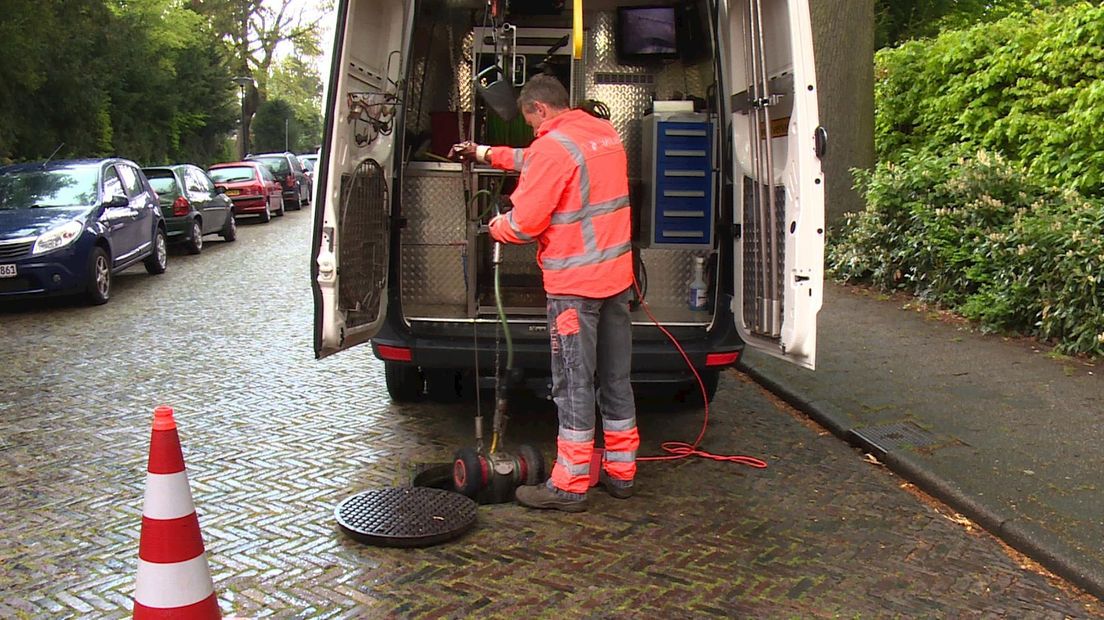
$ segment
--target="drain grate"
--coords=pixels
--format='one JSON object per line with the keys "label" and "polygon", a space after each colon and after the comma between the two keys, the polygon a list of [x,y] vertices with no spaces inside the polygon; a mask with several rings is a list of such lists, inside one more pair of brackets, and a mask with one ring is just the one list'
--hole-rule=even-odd
{"label": "drain grate", "polygon": [[920,448],[936,445],[938,441],[937,437],[916,425],[910,422],[899,422],[890,424],[853,429],[850,431],[863,447],[880,456],[892,450],[908,448]]}
{"label": "drain grate", "polygon": [[474,525],[476,517],[476,503],[459,493],[426,487],[395,487],[367,491],[348,497],[335,508],[335,517],[344,532],[357,541],[371,545],[397,547],[417,547],[433,545],[458,537]]}

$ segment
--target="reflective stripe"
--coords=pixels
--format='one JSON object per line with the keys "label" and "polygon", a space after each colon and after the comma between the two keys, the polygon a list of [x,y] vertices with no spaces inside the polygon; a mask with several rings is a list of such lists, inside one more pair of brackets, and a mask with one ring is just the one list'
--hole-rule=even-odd
{"label": "reflective stripe", "polygon": [[581,209],[577,211],[566,213],[553,213],[551,220],[551,224],[556,225],[563,225],[570,224],[581,221],[586,217],[602,215],[614,212],[622,208],[626,208],[630,206],[630,202],[627,196],[617,198],[592,205],[587,210]]}
{"label": "reflective stripe", "polygon": [[518,238],[524,241],[532,241],[533,239],[528,235],[521,231],[521,230],[514,220],[514,211],[511,210],[506,216],[507,222],[514,233]]}
{"label": "reflective stripe", "polygon": [[627,253],[631,250],[631,242],[627,242],[623,244],[595,252],[588,252],[581,255],[559,259],[554,259],[544,258],[542,267],[545,271],[554,270],[562,270],[595,264],[614,259]]}
{"label": "reflective stripe", "polygon": [[590,467],[589,461],[582,464],[573,464],[566,462],[561,458],[557,458],[557,465],[564,469],[568,475],[573,477],[589,475]]}
{"label": "reflective stripe", "polygon": [[524,150],[516,147],[513,151],[514,170],[521,171],[525,163],[524,158]]}
{"label": "reflective stripe", "polygon": [[635,417],[622,420],[613,420],[603,419],[603,426],[604,430],[617,432],[622,431],[628,431],[633,429],[636,425]]}
{"label": "reflective stripe", "polygon": [[582,235],[584,244],[584,255],[589,254],[597,250],[597,242],[590,211],[590,177],[584,154],[569,137],[558,131],[553,131],[546,134],[565,148],[576,163],[579,170],[580,207]]}
{"label": "reflective stripe", "polygon": [[153,519],[165,520],[181,518],[193,514],[195,510],[186,472],[182,471],[177,473],[165,474],[147,473],[144,501],[143,515]]}
{"label": "reflective stripe", "polygon": [[213,585],[205,555],[201,554],[187,561],[168,564],[161,564],[149,562],[139,559],[138,564],[134,596],[135,600],[146,606],[156,608],[173,608],[186,606],[204,600],[213,592]]}
{"label": "reflective stripe", "polygon": [[594,429],[584,430],[574,430],[561,427],[559,429],[559,438],[565,441],[580,443],[583,442],[591,442],[594,438]]}
{"label": "reflective stripe", "polygon": [[623,451],[619,452],[607,451],[604,455],[605,460],[609,462],[630,463],[635,462],[636,456],[636,451]]}

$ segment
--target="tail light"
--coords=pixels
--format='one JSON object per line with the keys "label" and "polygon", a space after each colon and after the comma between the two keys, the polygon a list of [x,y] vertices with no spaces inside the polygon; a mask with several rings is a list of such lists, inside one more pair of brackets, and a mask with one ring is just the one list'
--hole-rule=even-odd
{"label": "tail light", "polygon": [[253,185],[248,188],[248,193],[262,196],[266,194],[265,190],[265,186],[262,184],[256,184],[258,185]]}
{"label": "tail light", "polygon": [[295,176],[292,174],[290,174],[286,177],[285,182],[286,186],[289,188],[293,187],[295,183]]}
{"label": "tail light", "polygon": [[183,196],[179,196],[174,202],[172,206],[174,216],[182,216],[186,215],[190,212],[191,208],[190,202]]}
{"label": "tail light", "polygon": [[708,353],[706,357],[706,367],[725,366],[732,365],[738,361],[740,354],[739,350],[734,352],[712,353]]}

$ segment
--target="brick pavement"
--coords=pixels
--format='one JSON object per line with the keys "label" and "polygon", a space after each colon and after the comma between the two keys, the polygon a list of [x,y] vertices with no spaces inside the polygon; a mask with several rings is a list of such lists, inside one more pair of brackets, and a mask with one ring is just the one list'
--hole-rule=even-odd
{"label": "brick pavement", "polygon": [[[0,377],[0,617],[127,617],[133,585],[152,407],[163,402],[175,406],[191,483],[223,612],[244,617],[770,617],[1104,617],[1100,604],[1024,567],[988,535],[902,490],[902,482],[840,442],[777,405],[754,384],[734,372],[723,379],[706,447],[717,452],[743,452],[767,459],[767,471],[702,460],[641,465],[639,495],[625,502],[594,493],[590,512],[578,515],[531,513],[512,505],[480,507],[478,527],[458,542],[419,551],[363,547],[340,534],[331,512],[338,501],[357,490],[406,483],[419,464],[444,461],[471,436],[471,404],[390,405],[381,369],[365,346],[318,362],[312,357],[308,274],[309,214],[302,211],[264,225],[242,225],[238,243],[210,242],[199,257],[173,254],[167,275],[152,279],[139,269],[121,275],[112,303],[95,309],[58,301],[0,309],[5,362]],[[701,412],[645,407],[639,419],[647,454],[663,439],[693,439]],[[550,454],[556,423],[547,403],[518,402],[509,430],[512,440],[537,442]]]}

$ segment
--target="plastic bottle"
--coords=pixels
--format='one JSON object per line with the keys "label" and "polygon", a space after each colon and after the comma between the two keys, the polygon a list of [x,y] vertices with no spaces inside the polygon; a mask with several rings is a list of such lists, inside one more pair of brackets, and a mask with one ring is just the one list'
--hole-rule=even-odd
{"label": "plastic bottle", "polygon": [[694,257],[693,275],[689,285],[688,305],[691,310],[698,311],[705,309],[707,302],[707,286],[704,280],[704,258],[699,256]]}

